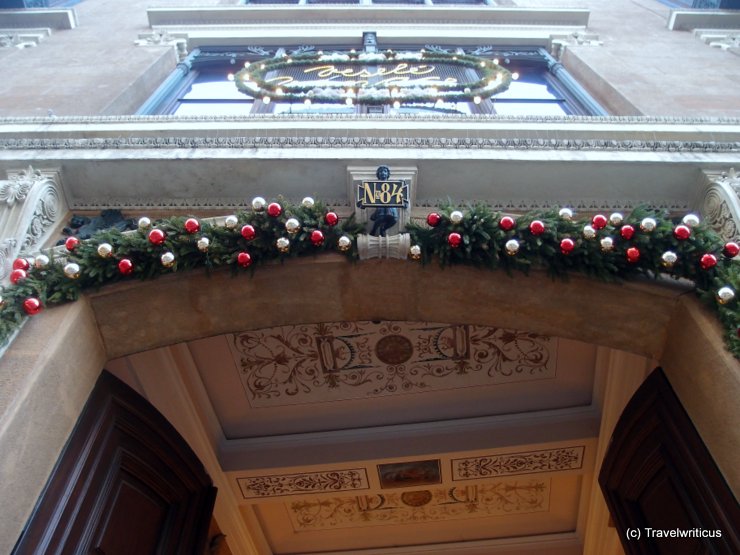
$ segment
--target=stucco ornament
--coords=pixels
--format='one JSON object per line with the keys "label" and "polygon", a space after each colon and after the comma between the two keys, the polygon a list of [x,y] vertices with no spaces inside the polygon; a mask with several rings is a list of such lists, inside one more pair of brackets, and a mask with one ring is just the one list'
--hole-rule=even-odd
{"label": "stucco ornament", "polygon": [[0,201],[5,203],[10,206],[17,202],[21,202],[25,201],[29,192],[38,179],[43,179],[40,173],[29,166],[28,169],[14,176],[7,180],[0,180]]}

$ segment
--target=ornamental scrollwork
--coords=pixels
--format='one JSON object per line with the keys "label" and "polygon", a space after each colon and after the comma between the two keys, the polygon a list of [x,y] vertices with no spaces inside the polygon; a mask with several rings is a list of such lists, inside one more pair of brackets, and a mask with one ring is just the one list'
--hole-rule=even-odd
{"label": "ornamental scrollwork", "polygon": [[247,477],[236,479],[245,500],[246,499],[314,493],[362,490],[369,489],[367,474],[365,469],[350,469],[345,470],[279,475]]}
{"label": "ornamental scrollwork", "polygon": [[452,459],[453,480],[468,480],[512,475],[569,470],[582,468],[585,446],[570,447],[536,451],[495,455],[457,459]]}

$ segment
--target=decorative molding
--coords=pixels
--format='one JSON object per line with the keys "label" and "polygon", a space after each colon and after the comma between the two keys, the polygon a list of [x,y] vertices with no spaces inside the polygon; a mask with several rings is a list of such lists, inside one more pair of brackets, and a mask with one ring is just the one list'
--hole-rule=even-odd
{"label": "decorative molding", "polygon": [[364,260],[374,258],[379,258],[406,259],[408,255],[411,244],[410,235],[406,233],[384,236],[375,236],[364,234],[357,236],[357,241],[358,253],[360,260]]}
{"label": "decorative molding", "polygon": [[584,46],[602,46],[604,42],[599,39],[599,35],[593,33],[589,33],[581,31],[576,31],[566,35],[553,33],[551,36],[551,47],[550,52],[556,59],[560,60],[567,47]]}
{"label": "decorative molding", "polygon": [[740,152],[740,141],[710,141],[618,139],[560,139],[456,137],[402,137],[346,136],[322,136],[186,137],[181,136],[81,138],[14,138],[0,139],[0,150],[97,150],[118,149],[229,148],[242,149],[265,148],[342,148],[361,149],[376,148],[399,149],[464,149],[541,151],[545,150],[594,151],[722,153]]}
{"label": "decorative molding", "polygon": [[358,321],[274,327],[231,336],[230,347],[251,407],[266,407],[403,394],[553,378],[556,372],[557,340],[526,332],[474,325],[455,325],[418,322],[378,322]]}
{"label": "decorative molding", "polygon": [[138,46],[174,46],[177,51],[179,61],[183,61],[188,56],[187,48],[188,34],[175,32],[171,33],[166,29],[162,30],[156,30],[145,33],[139,33],[138,39],[133,42]]}
{"label": "decorative molding", "polygon": [[6,279],[10,272],[13,259],[23,253],[38,250],[48,239],[66,211],[66,207],[58,180],[58,172],[42,171],[30,166],[23,170],[8,172],[8,180],[0,180],[0,265],[0,281]]}
{"label": "decorative molding", "polygon": [[537,480],[501,481],[467,487],[439,488],[401,491],[372,495],[296,501],[286,506],[295,531],[301,531],[380,525],[430,522],[544,512],[549,510],[550,480]]}
{"label": "decorative molding", "polygon": [[243,477],[236,479],[240,490],[244,499],[250,499],[291,495],[360,490],[370,489],[366,469],[357,469],[278,475]]}
{"label": "decorative molding", "polygon": [[740,176],[732,167],[728,172],[718,173],[709,173],[705,174],[711,185],[706,189],[701,205],[701,212],[704,218],[725,241],[735,241],[740,240]]}
{"label": "decorative molding", "polygon": [[[93,198],[71,198],[69,208],[73,210],[83,211],[96,211],[114,208],[125,211],[136,210],[186,210],[193,212],[204,210],[242,211],[251,209],[251,202],[247,202],[242,198],[185,198],[115,197]],[[346,199],[333,199],[328,197],[322,200],[326,205],[338,208],[349,208],[350,206]],[[282,197],[289,201],[300,202],[300,198],[293,199],[288,197]]]}
{"label": "decorative molding", "polygon": [[37,46],[43,40],[51,35],[51,29],[47,28],[41,28],[37,29],[30,28],[26,29],[0,29],[0,48],[15,48],[22,49]]}
{"label": "decorative molding", "polygon": [[714,48],[718,48],[722,50],[736,49],[740,49],[740,29],[695,29],[694,34],[697,38],[709,46]]}
{"label": "decorative molding", "polygon": [[508,453],[452,460],[452,471],[453,481],[469,480],[503,476],[572,470],[582,468],[585,446],[570,447],[535,451],[516,453]]}

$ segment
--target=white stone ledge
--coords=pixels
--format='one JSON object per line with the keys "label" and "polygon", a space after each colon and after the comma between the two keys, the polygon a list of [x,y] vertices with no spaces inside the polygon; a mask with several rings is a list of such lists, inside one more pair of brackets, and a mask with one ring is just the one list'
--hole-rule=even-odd
{"label": "white stone ledge", "polygon": [[668,29],[676,31],[683,31],[692,30],[698,28],[736,28],[740,27],[740,11],[722,10],[713,11],[703,10],[672,10],[668,22]]}
{"label": "white stone ledge", "polygon": [[48,28],[60,30],[71,29],[77,27],[77,19],[75,9],[24,9],[22,10],[0,10],[0,27],[17,28]]}

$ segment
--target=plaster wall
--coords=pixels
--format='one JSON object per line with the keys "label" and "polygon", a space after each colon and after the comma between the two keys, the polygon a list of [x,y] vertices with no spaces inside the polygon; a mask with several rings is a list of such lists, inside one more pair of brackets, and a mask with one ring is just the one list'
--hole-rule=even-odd
{"label": "plaster wall", "polygon": [[[740,58],[734,53],[707,46],[690,31],[672,31],[666,26],[671,10],[654,0],[637,0],[630,2],[595,0],[576,2],[518,0],[515,6],[523,8],[586,8],[590,10],[589,24],[584,32],[598,37],[603,45],[580,45],[573,39],[563,55],[564,65],[612,112],[619,115],[635,114],[685,116],[740,116],[740,95],[734,94],[740,82]],[[45,116],[50,109],[57,115],[131,114],[177,64],[174,46],[134,46],[139,34],[150,31],[146,10],[153,5],[145,0],[135,0],[124,3],[113,0],[87,0],[76,5],[78,28],[56,31],[34,48],[0,48],[0,116]],[[225,5],[217,0],[158,0],[155,7],[208,7]],[[357,34],[364,29],[359,15],[351,25],[358,25]],[[528,32],[526,26],[511,26],[512,31]],[[467,37],[466,25],[460,24],[459,36]]]}

